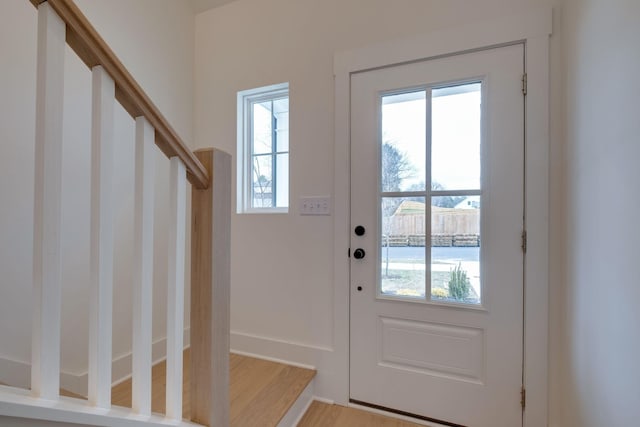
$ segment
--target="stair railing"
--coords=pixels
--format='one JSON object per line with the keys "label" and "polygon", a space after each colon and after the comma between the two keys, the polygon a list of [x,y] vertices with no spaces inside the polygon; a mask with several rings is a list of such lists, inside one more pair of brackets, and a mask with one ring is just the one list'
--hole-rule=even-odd
{"label": "stair railing", "polygon": [[[191,319],[191,352],[190,399],[191,421],[210,426],[229,426],[229,264],[231,193],[231,157],[215,148],[191,152],[72,0],[30,0],[38,10],[34,232],[34,311],[32,337],[31,394],[4,387],[0,393],[0,415],[105,425],[194,425],[182,420],[183,343],[186,198],[185,190],[187,180],[192,184]],[[61,259],[62,123],[65,42],[92,71],[92,129],[90,271],[90,303],[88,401],[60,398]],[[113,118],[116,99],[135,120],[135,277],[133,293],[132,410],[128,411],[111,405],[113,259]],[[154,142],[170,160],[170,193],[167,327],[166,417],[151,413],[153,247]]]}

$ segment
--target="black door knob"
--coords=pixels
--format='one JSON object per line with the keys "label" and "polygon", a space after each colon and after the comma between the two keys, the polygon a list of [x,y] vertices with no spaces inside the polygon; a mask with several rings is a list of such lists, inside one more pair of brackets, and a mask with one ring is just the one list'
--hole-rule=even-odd
{"label": "black door knob", "polygon": [[357,226],[356,226],[354,231],[357,236],[363,236],[365,233],[365,229],[363,226],[359,225]]}
{"label": "black door knob", "polygon": [[357,259],[363,259],[365,256],[365,252],[363,249],[359,248],[357,248],[354,252],[354,257]]}

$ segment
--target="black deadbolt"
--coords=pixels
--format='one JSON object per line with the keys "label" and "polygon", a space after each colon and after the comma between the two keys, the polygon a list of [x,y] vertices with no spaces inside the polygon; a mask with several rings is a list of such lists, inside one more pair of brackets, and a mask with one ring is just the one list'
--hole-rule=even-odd
{"label": "black deadbolt", "polygon": [[357,259],[363,259],[365,256],[365,252],[363,249],[359,248],[357,248],[354,252],[354,257]]}
{"label": "black deadbolt", "polygon": [[362,289],[362,286],[358,286],[357,289],[358,291],[362,291],[363,287]]}
{"label": "black deadbolt", "polygon": [[355,227],[355,234],[358,236],[363,236],[365,233],[365,229],[363,226],[359,225]]}

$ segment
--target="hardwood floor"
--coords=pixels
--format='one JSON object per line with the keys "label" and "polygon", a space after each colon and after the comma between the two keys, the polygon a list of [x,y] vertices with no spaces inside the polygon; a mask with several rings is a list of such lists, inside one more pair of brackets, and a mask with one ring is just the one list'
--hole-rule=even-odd
{"label": "hardwood floor", "polygon": [[231,354],[231,388],[230,392],[231,404],[231,426],[276,426],[315,375],[315,371]]}
{"label": "hardwood floor", "polygon": [[74,398],[79,399],[86,399],[86,397],[80,395],[67,390],[61,388],[60,391],[60,395],[62,396]]}
{"label": "hardwood floor", "polygon": [[[165,414],[166,384],[166,363],[163,361],[153,366],[152,371],[152,412]],[[132,404],[132,383],[130,378],[112,388],[112,405],[131,408]],[[183,418],[187,418],[190,416],[189,395],[189,378],[190,366],[189,362],[188,351],[185,351],[183,359]]]}
{"label": "hardwood floor", "polygon": [[344,407],[339,405],[332,405],[314,401],[298,425],[298,427],[424,427],[417,424],[384,416],[353,408]]}
{"label": "hardwood floor", "polygon": [[[238,427],[261,427],[276,426],[315,375],[314,371],[243,356],[230,354],[230,390],[231,412],[230,416],[231,426]],[[297,427],[423,427],[417,424],[356,409],[314,401]],[[165,376],[166,364],[162,362],[154,366],[152,372],[152,412],[165,413]],[[112,402],[113,406],[131,407],[131,379],[112,387]],[[188,418],[190,414],[189,399],[189,350],[184,353],[183,402],[183,417]],[[60,395],[84,399],[84,397],[62,389]]]}
{"label": "hardwood floor", "polygon": [[[260,427],[276,426],[315,375],[314,371],[243,356],[230,354],[230,417],[231,427]],[[165,414],[165,376],[166,364],[162,362],[152,368],[152,412]],[[131,379],[112,387],[112,404],[116,406],[131,407]],[[189,398],[189,350],[184,352],[183,405],[183,417],[188,419],[190,415]]]}

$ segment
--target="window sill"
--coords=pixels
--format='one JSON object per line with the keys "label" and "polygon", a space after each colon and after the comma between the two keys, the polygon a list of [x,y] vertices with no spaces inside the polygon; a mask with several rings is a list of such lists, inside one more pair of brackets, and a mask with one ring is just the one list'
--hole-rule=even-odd
{"label": "window sill", "polygon": [[289,208],[254,208],[245,210],[241,211],[236,212],[241,215],[244,214],[288,214],[289,212]]}

